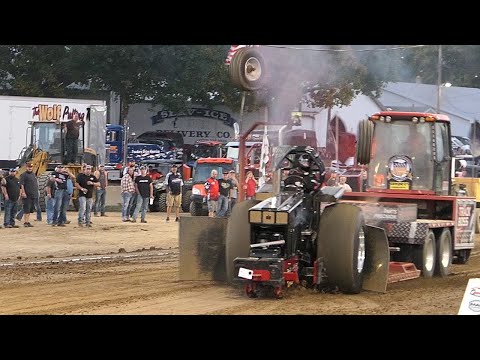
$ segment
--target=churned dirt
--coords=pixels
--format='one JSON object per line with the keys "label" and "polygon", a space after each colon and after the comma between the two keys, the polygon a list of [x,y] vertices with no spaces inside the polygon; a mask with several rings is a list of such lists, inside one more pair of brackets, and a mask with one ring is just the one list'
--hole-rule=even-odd
{"label": "churned dirt", "polygon": [[438,314],[457,315],[468,279],[480,276],[480,236],[476,240],[476,246],[467,265],[454,265],[452,274],[446,278],[416,279],[389,284],[386,294],[366,292],[357,295],[325,294],[302,288],[292,288],[287,290],[283,299],[276,299],[268,297],[249,299],[242,290],[225,284],[208,281],[178,281],[179,235],[179,222],[165,222],[165,213],[147,213],[148,223],[122,223],[119,213],[109,212],[107,217],[94,217],[92,228],[77,228],[75,212],[69,212],[68,217],[72,222],[64,228],[52,227],[44,223],[34,222],[34,228],[0,229],[0,314],[221,314],[225,315],[324,314],[350,314],[363,315],[386,314]]}

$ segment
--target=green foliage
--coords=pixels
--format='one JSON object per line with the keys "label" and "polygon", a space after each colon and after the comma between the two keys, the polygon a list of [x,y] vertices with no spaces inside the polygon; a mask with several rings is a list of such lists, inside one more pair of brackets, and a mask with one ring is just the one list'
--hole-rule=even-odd
{"label": "green foliage", "polygon": [[69,51],[67,47],[60,45],[0,45],[0,62],[1,66],[0,79],[3,94],[30,96],[43,96],[60,97],[65,95],[67,91],[66,86],[72,82],[73,78],[69,70],[71,60]]}
{"label": "green foliage", "polygon": [[[0,45],[0,94],[30,96],[99,98],[106,99],[111,91],[121,97],[123,116],[127,116],[129,105],[149,99],[153,105],[160,104],[173,111],[180,111],[195,103],[211,107],[221,104],[238,111],[242,93],[230,83],[224,62],[230,45]],[[379,96],[384,83],[390,81],[414,81],[417,75],[421,76],[423,82],[435,84],[437,80],[438,46],[427,46],[405,50],[363,51],[373,46],[352,46],[330,46],[325,49],[338,50],[321,52],[261,47],[268,61],[270,82],[269,89],[247,94],[245,111],[252,111],[266,103],[286,101],[285,109],[296,105],[302,96],[313,106],[346,106],[359,94]],[[458,86],[480,87],[480,79],[476,76],[480,71],[480,46],[443,45],[443,78]],[[73,82],[83,87],[71,88]]]}
{"label": "green foliage", "polygon": [[336,46],[324,47],[325,51],[317,51],[321,46],[315,46],[310,49],[303,45],[301,50],[288,48],[272,48],[263,50],[266,61],[270,68],[272,96],[278,102],[286,102],[293,98],[293,103],[298,103],[301,97],[311,107],[347,106],[359,94],[377,97],[381,94],[381,89],[384,83],[399,78],[396,70],[397,62],[387,52],[361,51],[366,48],[372,49],[372,46]]}
{"label": "green foliage", "polygon": [[[442,45],[442,82],[449,82],[460,87],[480,87],[480,45]],[[405,73],[400,81],[415,81],[416,76],[420,76],[423,83],[430,84],[437,84],[438,78],[438,59],[439,45],[431,45],[412,49],[405,52],[403,64],[404,69],[410,69],[410,73]]]}

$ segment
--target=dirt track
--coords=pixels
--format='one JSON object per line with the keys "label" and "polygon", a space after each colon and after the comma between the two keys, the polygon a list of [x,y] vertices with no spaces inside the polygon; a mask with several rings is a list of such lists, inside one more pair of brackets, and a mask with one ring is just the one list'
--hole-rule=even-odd
{"label": "dirt track", "polygon": [[446,278],[418,279],[390,284],[386,294],[364,292],[358,295],[322,294],[303,288],[289,289],[282,300],[268,298],[248,299],[240,289],[217,283],[201,281],[178,281],[178,223],[165,221],[165,213],[147,213],[148,224],[121,223],[119,213],[108,213],[108,217],[93,218],[94,227],[90,229],[76,227],[75,213],[69,211],[68,216],[73,222],[65,228],[53,228],[43,223],[34,222],[34,228],[0,229],[0,314],[366,314],[457,314],[467,283],[469,278],[480,277],[480,236],[476,240],[476,246],[467,265],[454,265],[452,274]]}

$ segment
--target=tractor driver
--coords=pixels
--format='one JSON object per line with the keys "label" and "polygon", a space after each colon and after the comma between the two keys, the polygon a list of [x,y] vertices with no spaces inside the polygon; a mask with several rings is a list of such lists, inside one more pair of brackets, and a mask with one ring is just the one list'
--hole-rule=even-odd
{"label": "tractor driver", "polygon": [[295,178],[297,179],[302,178],[303,180],[304,191],[308,193],[315,190],[319,189],[321,185],[317,179],[318,171],[313,171],[312,168],[313,163],[312,160],[308,154],[302,154],[296,158],[296,169],[292,169],[289,173],[292,177],[291,179],[285,178],[285,184],[287,185],[293,182],[296,183]]}
{"label": "tractor driver", "polygon": [[430,167],[428,163],[430,157],[431,151],[429,143],[424,135],[420,131],[419,125],[413,124],[409,124],[409,133],[404,144],[404,151],[407,156],[411,158],[413,167],[412,171],[414,179],[423,178]]}

